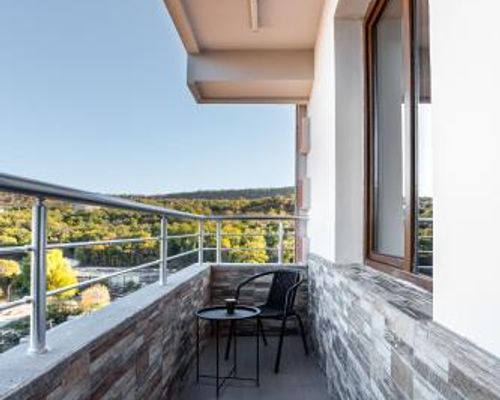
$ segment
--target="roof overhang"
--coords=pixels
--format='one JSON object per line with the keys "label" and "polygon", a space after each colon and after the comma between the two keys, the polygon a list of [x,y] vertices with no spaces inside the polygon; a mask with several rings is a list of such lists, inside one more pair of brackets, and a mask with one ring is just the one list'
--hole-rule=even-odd
{"label": "roof overhang", "polygon": [[197,101],[204,103],[288,103],[301,104],[307,102],[311,91],[314,74],[314,47],[324,0],[164,0],[170,14],[188,54],[188,68],[187,77],[188,85]]}

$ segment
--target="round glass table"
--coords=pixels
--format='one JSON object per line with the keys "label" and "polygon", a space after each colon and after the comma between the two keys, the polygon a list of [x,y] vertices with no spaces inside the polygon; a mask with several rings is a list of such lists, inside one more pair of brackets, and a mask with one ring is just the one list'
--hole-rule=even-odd
{"label": "round glass table", "polygon": [[[216,396],[218,397],[221,389],[228,380],[233,380],[254,381],[258,387],[259,383],[259,365],[260,361],[259,348],[259,341],[258,318],[261,312],[260,308],[254,307],[236,305],[233,313],[228,313],[225,306],[209,307],[201,309],[195,312],[197,319],[196,363],[197,381],[201,378],[216,379]],[[221,376],[220,371],[219,345],[220,339],[220,322],[227,321],[231,323],[231,329],[236,332],[237,322],[242,320],[253,319],[254,317],[256,321],[255,333],[256,341],[256,369],[255,378],[237,376],[237,334],[233,335],[234,344],[233,349],[233,364],[229,373],[225,376]],[[215,324],[216,350],[216,374],[212,375],[200,374],[200,320],[204,320],[209,321]]]}

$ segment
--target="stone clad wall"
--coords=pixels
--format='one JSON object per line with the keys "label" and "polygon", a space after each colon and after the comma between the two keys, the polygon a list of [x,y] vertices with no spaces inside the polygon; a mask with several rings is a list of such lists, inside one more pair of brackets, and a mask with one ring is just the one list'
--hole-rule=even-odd
{"label": "stone clad wall", "polygon": [[35,357],[26,356],[26,346],[19,346],[0,356],[0,399],[18,400],[39,399],[47,400],[122,399],[152,400],[157,399],[175,399],[194,357],[196,337],[194,311],[210,303],[209,267],[192,266],[170,277],[167,287],[152,285],[117,301],[106,308],[90,316],[69,322],[49,331],[48,342],[52,348],[47,354]]}
{"label": "stone clad wall", "polygon": [[419,399],[500,400],[500,360],[478,348],[466,340],[438,325],[432,321],[432,298],[431,294],[370,268],[357,265],[338,266],[316,255],[310,255],[308,262],[309,270],[309,295],[311,336],[322,367],[328,378],[329,390],[334,399],[344,400],[377,399]]}

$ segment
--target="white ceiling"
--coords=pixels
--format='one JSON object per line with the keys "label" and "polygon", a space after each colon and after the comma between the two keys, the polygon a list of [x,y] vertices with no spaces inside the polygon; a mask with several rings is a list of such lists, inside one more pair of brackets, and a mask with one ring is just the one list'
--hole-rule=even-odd
{"label": "white ceiling", "polygon": [[250,24],[250,8],[248,0],[183,0],[182,4],[186,15],[199,48],[203,50],[293,49],[313,49],[315,42],[324,0],[258,0],[259,28],[258,32],[252,32]]}

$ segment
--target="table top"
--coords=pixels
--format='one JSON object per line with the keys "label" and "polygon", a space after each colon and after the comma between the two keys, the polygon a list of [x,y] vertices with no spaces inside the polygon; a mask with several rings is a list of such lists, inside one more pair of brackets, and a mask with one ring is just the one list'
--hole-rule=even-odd
{"label": "table top", "polygon": [[203,308],[199,310],[195,313],[197,317],[206,320],[241,320],[246,319],[253,318],[257,316],[261,313],[260,309],[256,307],[244,306],[240,306],[236,306],[233,314],[229,314],[225,306],[219,306],[213,307]]}

